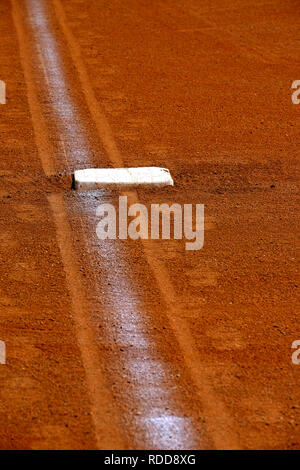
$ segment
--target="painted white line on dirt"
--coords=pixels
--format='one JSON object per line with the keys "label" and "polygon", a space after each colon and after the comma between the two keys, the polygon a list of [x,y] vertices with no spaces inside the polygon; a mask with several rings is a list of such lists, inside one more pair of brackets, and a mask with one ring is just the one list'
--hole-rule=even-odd
{"label": "painted white line on dirt", "polygon": [[88,190],[108,188],[141,187],[153,186],[160,187],[172,185],[175,185],[168,169],[156,167],[140,167],[138,168],[112,168],[90,169],[78,170],[74,172],[74,177],[75,189],[82,190]]}
{"label": "painted white line on dirt", "polygon": [[70,166],[69,161],[67,155],[65,143],[62,137],[60,140],[61,146],[63,153],[66,166],[66,168],[70,169]]}
{"label": "painted white line on dirt", "polygon": [[0,104],[6,104],[6,85],[4,81],[0,80]]}
{"label": "painted white line on dirt", "polygon": [[[91,239],[91,232],[96,237],[93,218],[87,226],[90,214],[95,215],[95,205],[99,203],[84,193],[78,193],[75,197],[81,200],[81,204],[73,206],[79,213],[80,224],[87,227],[84,233],[84,242],[88,256],[87,263],[92,264],[94,255],[97,260],[95,267],[95,295],[90,302],[100,302],[103,298],[108,300],[102,315],[107,315],[107,330],[104,337],[108,339],[112,349],[114,344],[127,345],[129,350],[127,358],[124,353],[122,379],[125,386],[118,397],[126,425],[130,422],[130,434],[148,447],[160,449],[193,449],[196,445],[194,426],[190,418],[183,415],[176,402],[177,386],[169,387],[170,373],[169,365],[156,352],[156,345],[149,334],[151,322],[143,321],[144,299],[137,291],[135,284],[131,284],[134,274],[128,275],[130,263],[126,264],[126,253],[122,244],[117,244],[113,241],[109,246],[98,240]],[[101,420],[103,394],[110,392],[99,390],[106,380],[105,363],[103,367],[103,379],[99,376],[103,366],[97,363],[98,357],[93,328],[88,328],[89,322],[83,321],[83,312],[86,316],[89,308],[81,277],[74,262],[74,249],[69,242],[74,233],[68,223],[66,207],[71,205],[70,199],[65,207],[62,195],[50,195],[49,201],[53,209],[58,240],[61,250],[73,306],[79,344],[83,358],[92,405],[92,414],[95,425],[98,448],[108,448],[103,439],[119,434],[118,430],[106,432],[112,413],[105,411],[105,422]],[[91,162],[91,155],[80,116],[77,112],[67,85],[58,45],[47,18],[47,0],[26,0],[34,36],[41,45],[41,49],[45,58],[44,62],[49,81],[48,91],[58,124],[57,138],[62,135],[68,160],[75,168]],[[105,148],[114,166],[123,167],[123,162],[115,143],[112,131],[103,114],[99,112],[98,103],[89,85],[87,99],[92,115],[96,121]],[[46,127],[38,142],[42,147],[43,141],[52,137],[51,130]],[[112,410],[119,404],[108,395],[104,406],[111,404]],[[18,11],[19,24],[22,18],[18,6],[18,0],[13,0],[14,6]],[[88,76],[85,71],[81,76],[84,90]],[[121,432],[126,441],[129,428],[122,427]],[[105,271],[104,287],[99,281],[102,277],[102,270]],[[76,60],[78,50],[75,46],[72,50]],[[116,361],[120,362],[120,354],[116,354]],[[116,381],[113,367],[111,367],[113,377]],[[40,118],[35,108],[37,117],[34,121]],[[47,149],[47,157],[52,153]],[[121,263],[122,269],[117,269]]]}
{"label": "painted white line on dirt", "polygon": [[47,91],[50,98],[52,110],[55,114],[60,134],[65,136],[65,140],[68,144],[67,152],[73,156],[69,158],[71,164],[84,166],[86,163],[86,158],[88,146],[85,131],[80,123],[80,118],[76,110],[65,76],[62,58],[60,54],[56,39],[51,30],[49,15],[47,12],[47,1],[26,0],[27,9],[36,39],[38,47],[39,57],[47,85]]}
{"label": "painted white line on dirt", "polygon": [[43,70],[44,76],[48,87],[49,89],[49,82],[48,75],[46,69],[43,55],[41,51],[40,45],[38,43],[37,46],[39,59]]}
{"label": "painted white line on dirt", "polygon": [[[86,374],[86,379],[90,397],[92,418],[95,426],[97,445],[98,449],[105,449],[111,446],[119,446],[123,449],[125,444],[119,428],[119,422],[115,405],[107,381],[103,365],[99,357],[97,344],[95,347],[95,333],[92,325],[86,315],[89,308],[84,290],[82,277],[74,258],[74,244],[72,230],[68,220],[63,196],[60,194],[49,194],[48,200],[53,213],[57,236],[57,239],[65,269],[66,277],[71,296],[70,296],[72,307],[74,324],[83,363]],[[111,436],[107,431],[112,428],[113,431]]]}
{"label": "painted white line on dirt", "polygon": [[[157,255],[153,258],[157,250],[147,248],[147,243],[142,239],[148,264],[151,269],[166,303],[166,316],[171,324],[184,358],[186,365],[190,372],[191,381],[194,382],[196,391],[203,405],[203,412],[208,429],[208,433],[213,437],[215,448],[240,449],[239,437],[234,430],[234,419],[216,391],[211,379],[214,372],[213,366],[202,367],[203,363],[191,334],[189,322],[184,318],[184,314],[179,307],[180,303],[174,288],[170,274],[162,258]],[[68,23],[61,0],[51,0],[55,8],[57,20],[65,36],[71,57],[79,75],[87,105],[98,132],[100,138],[113,166],[118,167],[124,166],[123,160],[115,140],[113,132],[96,96],[82,56],[79,44]],[[165,433],[171,431],[171,427],[163,429],[161,420],[144,421],[137,431],[137,435],[147,429],[149,438],[158,448],[162,449],[168,438]],[[175,436],[185,444],[183,438],[189,439],[190,446],[194,445],[187,432],[180,430],[177,426],[173,426],[171,438]],[[143,394],[137,395],[135,386],[134,391],[142,418],[147,416],[142,407],[149,398]],[[136,295],[136,286],[131,286],[123,290],[125,295],[122,299],[122,305],[127,304],[127,298]],[[113,273],[112,266],[120,264],[120,255],[113,261],[110,253],[107,262],[109,276]],[[153,401],[160,396],[160,392],[149,387],[148,391]],[[140,373],[139,380],[133,383],[139,383],[146,388],[148,383],[145,379],[147,375]],[[103,263],[103,256],[107,243],[97,251],[99,258],[99,265]],[[142,358],[138,363],[137,370],[140,370],[140,364],[144,364],[147,353],[141,352]],[[133,316],[129,309],[124,320],[124,325],[128,325],[128,321]],[[169,401],[161,399],[161,412],[166,409],[165,405]],[[85,237],[90,244],[92,226]],[[132,373],[132,363],[128,363],[127,372]],[[135,190],[134,193],[133,202],[139,201]],[[86,215],[91,209],[89,203],[84,212]],[[111,285],[116,285],[116,279],[112,275]],[[118,304],[113,313],[119,315]],[[192,434],[194,425],[187,425]],[[150,344],[150,358],[153,354],[153,349]],[[113,244],[113,254],[117,249],[116,244]],[[95,247],[91,246],[91,252],[95,253]],[[99,288],[99,282],[95,282],[95,286]],[[127,332],[129,328],[125,328],[122,333]],[[113,300],[118,300],[112,294]],[[172,444],[172,448],[179,448]],[[82,199],[86,199],[82,193]],[[126,391],[123,400],[127,396]],[[151,409],[150,399],[148,403]],[[160,436],[159,441],[155,437]],[[112,288],[109,293],[113,294]],[[99,296],[104,294],[100,291]],[[130,276],[126,276],[127,281]],[[163,415],[159,411],[158,415]]]}

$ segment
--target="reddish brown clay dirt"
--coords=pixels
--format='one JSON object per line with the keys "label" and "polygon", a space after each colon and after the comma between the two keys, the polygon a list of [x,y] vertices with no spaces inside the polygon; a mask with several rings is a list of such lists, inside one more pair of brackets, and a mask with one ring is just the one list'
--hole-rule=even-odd
{"label": "reddish brown clay dirt", "polygon": [[[1,105],[0,224],[0,339],[6,342],[7,364],[0,364],[0,449],[184,449],[300,449],[300,365],[292,364],[292,342],[300,338],[297,304],[296,205],[300,107],[291,103],[291,83],[299,78],[299,37],[300,19],[296,0],[244,0],[125,1],[74,0],[13,0],[0,3],[1,59],[1,79],[7,83],[7,104]],[[118,203],[119,192],[77,193],[71,189],[71,172],[77,167],[131,166],[168,166],[175,180],[174,188],[127,192],[128,202],[205,204],[205,245],[200,251],[185,251],[184,240],[98,241],[96,207],[103,202]]]}

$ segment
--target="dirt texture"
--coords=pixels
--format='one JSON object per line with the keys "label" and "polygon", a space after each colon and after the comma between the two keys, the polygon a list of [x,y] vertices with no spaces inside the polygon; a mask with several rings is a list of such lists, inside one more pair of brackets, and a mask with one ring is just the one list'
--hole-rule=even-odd
{"label": "dirt texture", "polygon": [[[7,103],[0,106],[0,280],[0,339],[6,342],[6,364],[0,364],[0,449],[300,449],[300,366],[292,363],[292,343],[300,338],[297,290],[299,267],[296,248],[299,220],[297,216],[300,105],[292,104],[292,82],[300,78],[299,42],[300,20],[297,0],[214,0],[133,0],[126,2],[119,0],[13,0],[0,2],[0,79],[6,83]],[[205,204],[205,241],[202,250],[186,251],[185,240],[98,240],[96,207],[105,202],[118,206],[119,195],[127,195],[128,203],[159,204]],[[160,166],[169,168],[176,186],[152,190],[75,192],[71,187],[73,171],[82,167]]]}

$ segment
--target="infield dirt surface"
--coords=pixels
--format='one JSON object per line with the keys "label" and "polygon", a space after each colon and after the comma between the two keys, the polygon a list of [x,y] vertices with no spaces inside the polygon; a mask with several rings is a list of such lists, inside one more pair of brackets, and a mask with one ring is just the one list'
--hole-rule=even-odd
{"label": "infield dirt surface", "polygon": [[[176,0],[109,0],[13,0],[0,2],[0,79],[6,83],[7,103],[1,106],[0,139],[0,339],[6,342],[7,360],[0,367],[0,449],[300,449],[300,365],[292,364],[292,342],[300,338],[297,305],[298,270],[296,249],[297,219],[297,162],[299,154],[299,106],[291,104],[291,83],[300,77],[299,41],[300,19],[298,0]],[[126,191],[130,203],[205,204],[205,243],[200,251],[185,251],[185,240],[98,240],[96,208],[103,202],[118,203],[119,191],[77,192],[71,189],[71,175],[77,168],[155,166],[169,168],[176,186],[163,189]]]}

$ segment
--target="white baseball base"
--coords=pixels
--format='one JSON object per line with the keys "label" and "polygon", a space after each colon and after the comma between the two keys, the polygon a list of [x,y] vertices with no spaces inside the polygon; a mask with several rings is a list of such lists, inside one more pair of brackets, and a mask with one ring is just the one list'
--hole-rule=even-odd
{"label": "white baseball base", "polygon": [[172,185],[173,186],[174,182],[168,169],[156,167],[141,167],[137,168],[110,168],[106,169],[102,168],[98,169],[90,169],[76,170],[74,173],[74,181],[75,189],[80,190],[91,190],[109,188],[113,189],[118,188],[160,187]]}

